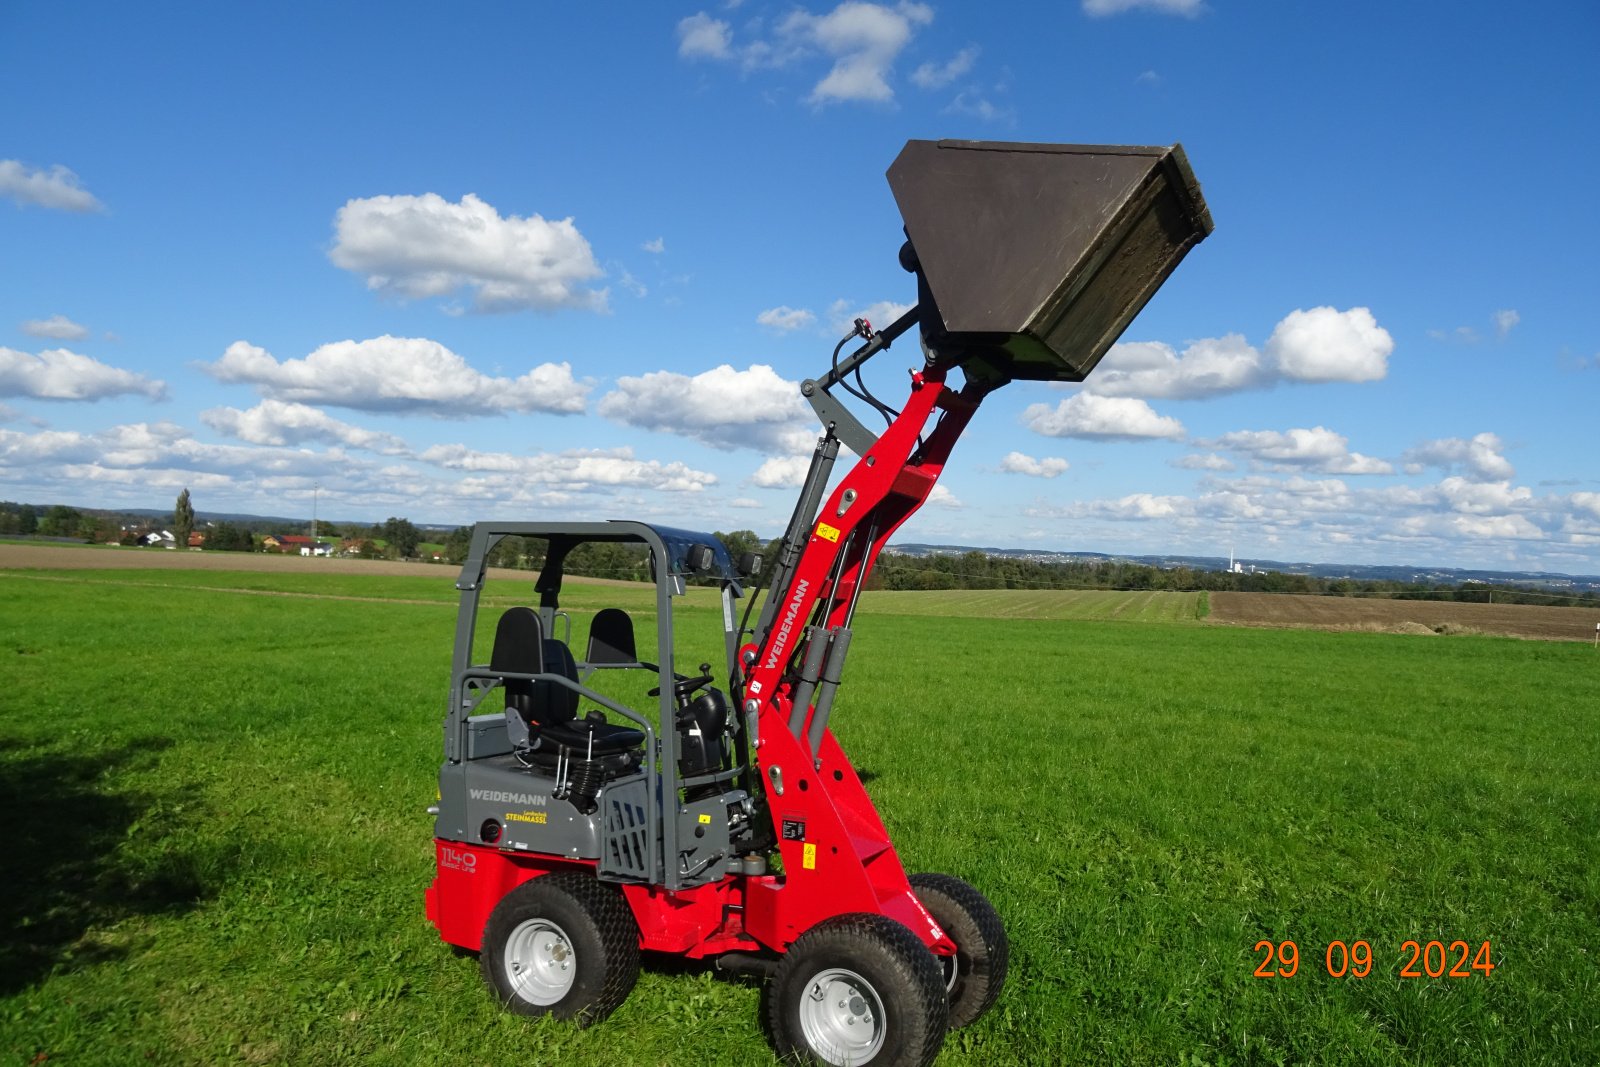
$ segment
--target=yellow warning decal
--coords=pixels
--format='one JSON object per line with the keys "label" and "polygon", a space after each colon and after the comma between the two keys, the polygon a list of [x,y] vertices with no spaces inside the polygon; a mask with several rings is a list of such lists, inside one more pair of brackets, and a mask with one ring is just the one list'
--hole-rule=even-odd
{"label": "yellow warning decal", "polygon": [[712,821],[711,815],[707,813],[703,813],[698,816],[698,823],[705,825],[709,825]]}
{"label": "yellow warning decal", "polygon": [[812,843],[808,843],[803,845],[803,868],[809,870],[815,869],[816,865],[816,845]]}
{"label": "yellow warning decal", "polygon": [[836,543],[841,535],[839,530],[825,522],[819,522],[816,531],[817,536],[827,541]]}

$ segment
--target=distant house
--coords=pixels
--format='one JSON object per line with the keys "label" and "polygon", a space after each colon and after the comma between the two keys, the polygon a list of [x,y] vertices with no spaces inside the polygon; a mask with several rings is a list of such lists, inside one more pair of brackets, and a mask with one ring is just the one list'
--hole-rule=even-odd
{"label": "distant house", "polygon": [[367,550],[371,542],[364,538],[349,538],[341,541],[338,550],[339,555],[349,557],[359,557]]}
{"label": "distant house", "polygon": [[188,538],[187,546],[190,548],[202,548],[206,539],[206,534],[201,532],[191,532]]}
{"label": "distant house", "polygon": [[141,536],[138,543],[147,546],[158,546],[168,548],[176,548],[176,537],[169,531],[164,530],[160,531],[152,531]]}
{"label": "distant house", "polygon": [[299,551],[302,556],[331,556],[334,547],[326,542],[317,541],[317,542],[301,545]]}

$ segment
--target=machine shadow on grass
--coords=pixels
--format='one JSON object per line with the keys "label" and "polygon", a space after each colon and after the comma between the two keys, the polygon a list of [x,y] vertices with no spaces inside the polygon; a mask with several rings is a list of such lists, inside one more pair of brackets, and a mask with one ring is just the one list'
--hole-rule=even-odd
{"label": "machine shadow on grass", "polygon": [[0,996],[11,995],[48,976],[55,968],[76,969],[125,955],[126,948],[85,937],[93,931],[132,917],[185,912],[209,893],[195,858],[161,796],[116,788],[117,778],[151,763],[173,742],[160,738],[141,739],[112,749],[80,753],[39,749],[13,738],[0,739],[0,800],[9,814],[11,839],[0,858],[0,954]]}

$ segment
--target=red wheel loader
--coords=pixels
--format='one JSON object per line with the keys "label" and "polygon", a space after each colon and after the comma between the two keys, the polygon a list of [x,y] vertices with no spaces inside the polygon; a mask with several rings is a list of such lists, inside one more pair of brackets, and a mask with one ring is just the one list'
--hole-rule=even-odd
{"label": "red wheel loader", "polygon": [[[949,874],[907,874],[866,790],[829,726],[849,651],[860,594],[886,541],[928,498],[956,442],[988,393],[1012,381],[1082,381],[1185,254],[1211,231],[1211,219],[1182,148],[910,141],[887,173],[906,227],[899,264],[915,278],[916,306],[881,332],[859,320],[822,375],[801,385],[823,429],[752,626],[754,561],[735,562],[714,536],[639,522],[487,522],[476,525],[463,571],[435,826],[437,874],[426,894],[427,914],[447,943],[480,953],[483,977],[511,1011],[595,1023],[619,1006],[635,982],[642,949],[768,975],[768,1028],[779,1056],[834,1065],[929,1064],[950,1028],[974,1023],[997,999],[1007,975],[1008,947],[1002,922],[980,891]],[[563,577],[572,554],[598,542],[649,554],[655,609],[643,628],[618,607],[576,621],[562,603]],[[490,553],[507,536],[538,546],[543,560],[529,600],[479,620]],[[674,612],[690,583],[714,586],[721,601],[720,665],[681,666]],[[915,329],[920,352],[905,401],[896,410],[866,389],[862,366]],[[875,433],[837,395],[847,392],[886,421]],[[858,458],[829,489],[841,445]],[[629,673],[648,700],[619,699]]]}

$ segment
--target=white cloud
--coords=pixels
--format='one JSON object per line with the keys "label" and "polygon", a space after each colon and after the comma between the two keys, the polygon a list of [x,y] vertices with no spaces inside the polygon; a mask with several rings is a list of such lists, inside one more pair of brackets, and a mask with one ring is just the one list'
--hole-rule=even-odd
{"label": "white cloud", "polygon": [[588,386],[574,380],[569,363],[544,363],[518,378],[488,377],[469,366],[463,358],[434,340],[385,336],[357,342],[349,340],[323,345],[303,359],[279,361],[263,349],[240,340],[229,346],[221,360],[200,367],[220,381],[254,385],[263,397],[373,411],[409,411],[448,416],[466,416],[507,412],[582,413]]}
{"label": "white cloud", "polygon": [[603,275],[589,244],[569,218],[553,222],[538,215],[501,217],[493,207],[470,193],[455,204],[432,192],[419,196],[382,196],[347,201],[335,217],[336,241],[328,256],[335,265],[367,277],[368,288],[406,298],[441,297],[465,288],[472,290],[475,307],[481,311],[572,308],[605,310],[608,291],[583,288],[582,284]]}
{"label": "white cloud", "polygon": [[1066,459],[1057,457],[1035,458],[1019,452],[1011,451],[1002,459],[999,469],[1004,472],[1015,473],[1044,478],[1054,478],[1069,469],[1070,464]]}
{"label": "white cloud", "polygon": [[54,165],[46,169],[32,168],[16,160],[0,160],[0,195],[9,196],[18,203],[81,213],[104,211],[104,205],[83,187],[77,174],[64,166]]}
{"label": "white cloud", "polygon": [[740,509],[760,509],[765,506],[758,500],[747,497],[737,497],[727,502],[728,507]]}
{"label": "white cloud", "polygon": [[200,420],[217,432],[251,443],[278,446],[315,442],[339,445],[390,455],[405,455],[409,450],[401,439],[391,434],[363,429],[334,418],[319,409],[304,404],[268,399],[247,410],[222,407],[201,412]]}
{"label": "white cloud", "polygon": [[49,349],[34,355],[0,346],[0,396],[13,396],[52,400],[96,400],[119,395],[143,395],[156,400],[166,395],[165,383],[133,372],[112,367],[89,357],[63,349]]}
{"label": "white cloud", "polygon": [[714,474],[694,469],[681,462],[664,463],[634,459],[632,449],[592,450],[583,449],[525,455],[476,451],[463,445],[442,445],[425,449],[418,458],[441,468],[490,476],[507,476],[504,480],[528,484],[556,486],[572,492],[598,491],[615,487],[641,488],[675,492],[701,492],[718,481]]}
{"label": "white cloud", "polygon": [[1220,472],[1230,472],[1236,469],[1235,465],[1223,457],[1215,453],[1207,452],[1186,455],[1172,462],[1174,466],[1184,469]]}
{"label": "white cloud", "polygon": [[754,472],[748,480],[750,484],[763,488],[798,488],[803,485],[811,463],[809,457],[787,456],[769,458]]}
{"label": "white cloud", "polygon": [[652,254],[661,254],[665,252],[664,238],[659,236],[652,240],[645,242],[641,245],[642,250]]}
{"label": "white cloud", "polygon": [[928,506],[955,509],[966,507],[944,484],[935,484],[928,496],[926,502]]}
{"label": "white cloud", "polygon": [[1265,352],[1286,378],[1314,382],[1361,382],[1382,379],[1387,373],[1387,358],[1395,347],[1391,335],[1377,324],[1369,309],[1357,307],[1341,312],[1330,306],[1293,311],[1279,323],[1266,343]]}
{"label": "white cloud", "polygon": [[1495,312],[1492,317],[1498,337],[1505,338],[1514,327],[1520,323],[1520,315],[1515,309],[1502,309]]}
{"label": "white cloud", "polygon": [[1137,84],[1148,85],[1153,87],[1161,85],[1163,80],[1161,75],[1156,71],[1152,69],[1147,69],[1140,73],[1135,80]]}
{"label": "white cloud", "polygon": [[904,2],[893,7],[849,0],[822,17],[802,10],[790,14],[779,27],[781,35],[817,48],[835,59],[830,72],[815,85],[807,101],[818,105],[844,101],[890,102],[894,95],[887,78],[896,59],[913,37],[917,28],[932,22],[933,10],[925,4]]}
{"label": "white cloud", "polygon": [[1417,474],[1429,466],[1449,471],[1461,471],[1478,481],[1504,481],[1514,476],[1514,467],[1501,455],[1505,445],[1494,433],[1478,433],[1472,439],[1450,438],[1426,441],[1404,453],[1400,459],[1409,474]]}
{"label": "white cloud", "polygon": [[787,306],[779,306],[764,310],[757,315],[756,322],[760,325],[780,331],[791,331],[807,327],[815,322],[817,316],[808,309],[794,309]]}
{"label": "white cloud", "polygon": [[986,122],[999,122],[1010,123],[1015,121],[1016,115],[1014,109],[997,105],[981,92],[977,90],[968,89],[960,92],[943,111],[947,114],[964,115]]}
{"label": "white cloud", "polygon": [[862,307],[858,306],[852,311],[852,302],[839,298],[831,304],[828,311],[831,328],[837,333],[843,336],[851,331],[856,318],[866,319],[875,331],[883,330],[912,308],[915,304],[906,304],[884,300]]}
{"label": "white cloud", "polygon": [[979,53],[979,49],[975,46],[964,48],[948,61],[942,64],[926,62],[917,67],[911,75],[911,81],[920,88],[931,90],[938,89],[950,84],[970,71]]}
{"label": "white cloud", "polygon": [[1102,395],[1186,399],[1229,393],[1267,385],[1272,377],[1257,351],[1238,333],[1191,342],[1180,357],[1171,346],[1158,342],[1116,343],[1089,377],[1084,390]]}
{"label": "white cloud", "polygon": [[1158,13],[1195,17],[1205,10],[1202,0],[1082,0],[1082,9],[1088,15],[1098,17],[1116,15],[1130,11],[1141,10]]}
{"label": "white cloud", "polygon": [[1044,402],[1031,405],[1022,413],[1022,422],[1029,428],[1045,436],[1111,439],[1169,439],[1181,437],[1184,432],[1182,424],[1174,418],[1159,415],[1144,400],[1100,396],[1089,393],[1079,393],[1052,407]]}
{"label": "white cloud", "polygon": [[1348,438],[1318,425],[1312,429],[1297,428],[1286,431],[1241,431],[1226,433],[1213,440],[1198,442],[1202,447],[1225,449],[1243,455],[1259,464],[1279,469],[1302,468],[1322,473],[1355,475],[1393,473],[1393,467],[1388,462],[1348,451]]}
{"label": "white cloud", "polygon": [[680,20],[676,27],[679,41],[678,56],[689,59],[725,59],[731,56],[732,34],[728,23],[714,18],[703,11]]}
{"label": "white cloud", "polygon": [[22,331],[31,336],[58,340],[77,341],[85,339],[90,331],[85,327],[60,314],[56,314],[47,319],[25,321],[22,325]]}
{"label": "white cloud", "polygon": [[692,377],[669,371],[652,372],[639,377],[620,377],[614,390],[601,398],[596,409],[601,415],[632,426],[686,436],[719,449],[749,448],[775,455],[790,455],[811,449],[815,442],[814,417],[801,397],[798,384],[779,377],[769,365],[756,364],[741,372],[726,364]]}

